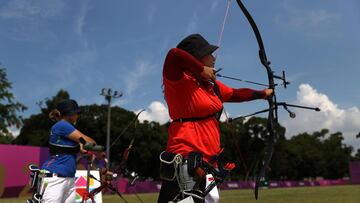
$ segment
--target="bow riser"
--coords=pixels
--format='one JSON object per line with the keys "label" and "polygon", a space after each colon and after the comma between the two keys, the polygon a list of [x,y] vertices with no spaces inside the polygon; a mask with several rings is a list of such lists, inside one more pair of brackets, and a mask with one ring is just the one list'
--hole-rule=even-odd
{"label": "bow riser", "polygon": [[275,133],[274,128],[274,123],[277,123],[278,119],[277,118],[277,111],[275,91],[274,75],[272,70],[270,66],[270,61],[268,61],[265,50],[261,35],[257,26],[254,20],[244,5],[241,0],[237,0],[238,5],[244,14],[251,26],[253,30],[258,43],[259,49],[259,57],[261,64],[265,67],[268,77],[268,88],[273,90],[273,94],[268,98],[269,111],[268,115],[267,128],[269,135],[265,151],[265,155],[262,163],[262,167],[256,179],[254,191],[256,200],[258,197],[258,191],[262,178],[265,177],[266,171],[268,170],[270,162],[272,157],[274,146]]}

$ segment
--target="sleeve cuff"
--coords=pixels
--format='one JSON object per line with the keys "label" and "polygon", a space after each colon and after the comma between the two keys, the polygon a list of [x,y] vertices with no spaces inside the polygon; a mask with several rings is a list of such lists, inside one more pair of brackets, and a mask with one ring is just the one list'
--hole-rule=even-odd
{"label": "sleeve cuff", "polygon": [[262,99],[266,98],[266,95],[265,90],[261,90],[263,91],[254,91],[252,96],[254,100],[255,99]]}

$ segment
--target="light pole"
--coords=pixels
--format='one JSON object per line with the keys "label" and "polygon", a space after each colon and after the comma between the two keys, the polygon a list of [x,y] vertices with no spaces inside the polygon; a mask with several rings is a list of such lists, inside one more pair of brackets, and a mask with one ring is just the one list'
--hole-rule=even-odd
{"label": "light pole", "polygon": [[107,121],[107,127],[106,146],[106,156],[108,161],[107,162],[106,166],[109,170],[110,164],[110,133],[111,115],[111,100],[114,98],[118,98],[122,96],[123,94],[123,93],[118,91],[114,91],[110,88],[103,88],[101,91],[101,95],[104,96],[108,106]]}

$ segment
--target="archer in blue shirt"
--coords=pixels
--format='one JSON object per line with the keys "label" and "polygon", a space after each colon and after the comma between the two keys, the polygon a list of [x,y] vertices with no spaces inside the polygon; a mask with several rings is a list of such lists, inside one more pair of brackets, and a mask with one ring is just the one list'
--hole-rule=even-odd
{"label": "archer in blue shirt", "polygon": [[53,146],[61,148],[73,149],[75,153],[59,153],[53,152],[47,161],[42,165],[42,169],[45,169],[60,176],[65,177],[74,177],[76,170],[76,149],[79,149],[79,143],[68,138],[76,129],[72,124],[65,120],[61,120],[52,126],[49,141],[50,147],[54,147]]}
{"label": "archer in blue shirt", "polygon": [[49,159],[40,167],[54,173],[59,177],[75,177],[76,167],[76,157],[80,150],[79,138],[82,137],[88,142],[95,143],[95,141],[89,137],[83,134],[74,127],[74,125],[77,121],[80,113],[80,109],[76,101],[71,99],[62,101],[58,104],[56,109],[49,114],[50,118],[58,121],[51,127],[49,143],[50,155]]}
{"label": "archer in blue shirt", "polygon": [[57,104],[57,108],[49,114],[50,118],[57,121],[51,128],[49,143],[50,157],[43,164],[41,168],[50,172],[47,181],[47,186],[43,195],[42,200],[43,203],[66,203],[75,202],[75,184],[76,162],[76,157],[82,148],[80,142],[80,138],[82,138],[87,142],[95,144],[97,143],[91,138],[83,134],[74,127],[74,125],[78,120],[80,112],[80,108],[75,100],[67,99],[69,100],[64,100]]}
{"label": "archer in blue shirt", "polygon": [[49,147],[51,156],[49,158],[42,166],[42,169],[45,169],[53,173],[56,173],[60,177],[74,177],[76,170],[76,157],[80,150],[79,138],[82,137],[88,142],[95,143],[95,141],[89,137],[83,134],[75,128],[73,124],[77,122],[80,113],[80,109],[76,101],[68,99],[61,102],[57,105],[57,109],[53,110],[49,115],[49,117],[58,121],[52,126],[50,134],[49,143]]}

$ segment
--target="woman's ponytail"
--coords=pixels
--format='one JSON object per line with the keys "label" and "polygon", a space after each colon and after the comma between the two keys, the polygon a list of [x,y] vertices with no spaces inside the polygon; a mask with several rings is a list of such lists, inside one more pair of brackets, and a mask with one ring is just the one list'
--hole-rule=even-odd
{"label": "woman's ponytail", "polygon": [[54,121],[59,121],[61,118],[61,114],[59,110],[56,109],[52,110],[49,114],[49,118]]}

